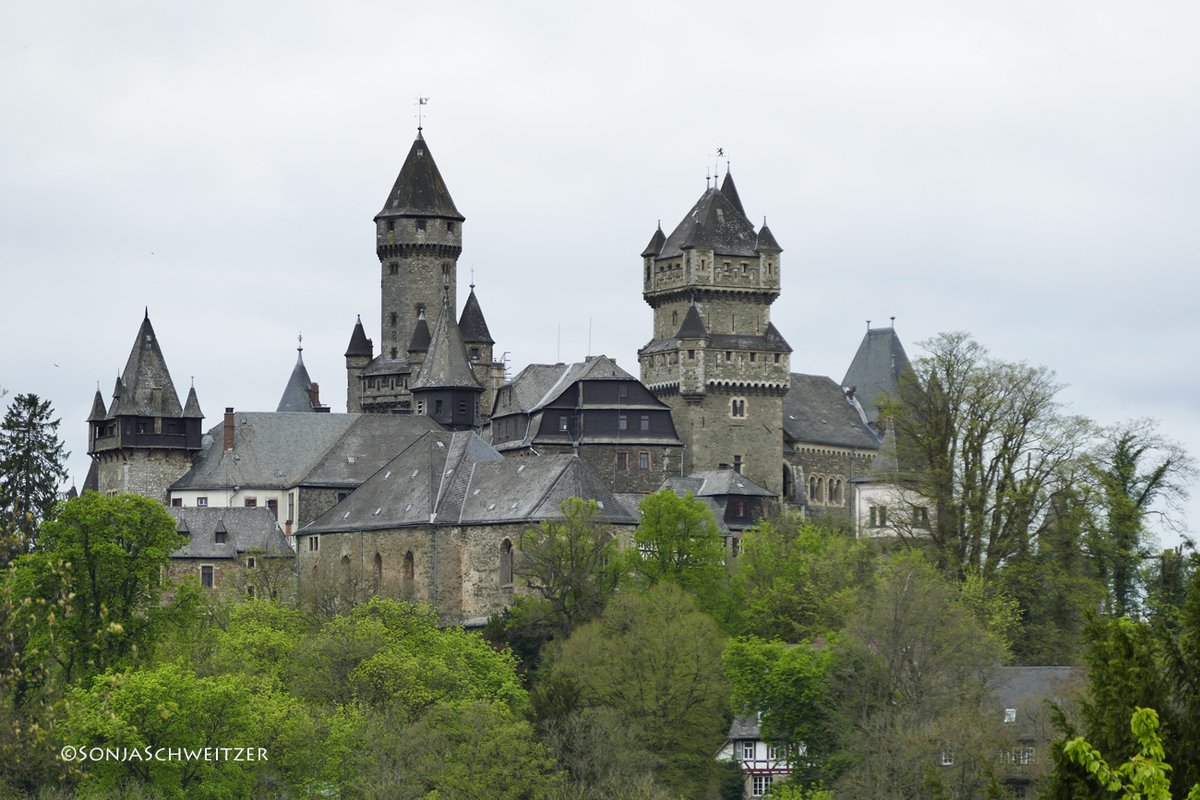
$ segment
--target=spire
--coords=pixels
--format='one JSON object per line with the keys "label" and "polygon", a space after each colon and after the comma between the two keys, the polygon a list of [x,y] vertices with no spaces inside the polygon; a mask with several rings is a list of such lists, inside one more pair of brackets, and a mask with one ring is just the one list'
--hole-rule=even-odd
{"label": "spire", "polygon": [[417,135],[384,206],[375,219],[386,217],[438,217],[462,221],[466,219],[457,211],[444,180],[420,131]]}
{"label": "spire", "polygon": [[442,309],[432,335],[427,355],[415,380],[411,385],[412,391],[456,388],[482,391],[482,387],[475,377],[470,365],[461,333],[449,304],[449,291],[447,285],[444,292]]}
{"label": "spire", "polygon": [[475,344],[494,344],[474,290],[473,283],[458,323],[464,342]]}
{"label": "spire", "polygon": [[764,221],[762,226],[758,233],[756,246],[755,248],[756,252],[782,252],[782,248],[778,244],[770,230],[764,216]]}
{"label": "spire", "polygon": [[879,404],[884,395],[896,396],[903,373],[910,369],[910,363],[903,346],[894,328],[872,328],[868,329],[842,382],[844,388],[853,388],[871,424],[877,422],[880,413]]}
{"label": "spire", "polygon": [[408,349],[408,353],[426,353],[429,349],[431,340],[431,336],[423,308],[418,310],[418,319],[413,332]]}
{"label": "spire", "polygon": [[662,229],[660,221],[658,226],[650,241],[642,253],[641,257],[657,257],[661,252],[666,239],[665,235]]}
{"label": "spire", "polygon": [[689,307],[682,324],[675,338],[684,339],[696,339],[708,337],[707,329],[699,313],[698,308],[693,300]]}
{"label": "spire", "polygon": [[95,422],[104,420],[108,414],[99,388],[97,388],[94,398],[91,412],[86,422]]}
{"label": "spire", "polygon": [[741,201],[727,164],[727,173],[722,183],[720,191],[741,214],[745,217],[745,211]]}
{"label": "spire", "polygon": [[365,356],[369,358],[373,355],[373,346],[371,341],[367,338],[359,316],[353,329],[352,336],[347,349],[345,353],[345,357]]}
{"label": "spire", "polygon": [[203,419],[204,416],[200,408],[196,391],[193,384],[190,388],[185,404],[183,414],[183,418],[194,418]]}
{"label": "spire", "polygon": [[109,410],[109,416],[128,415],[155,417],[182,417],[182,407],[180,403],[147,311],[139,330],[126,365],[114,392],[114,402]]}
{"label": "spire", "polygon": [[302,347],[298,347],[296,363],[286,385],[276,410],[278,412],[295,412],[312,411],[313,407],[311,386],[312,382],[303,362],[302,353]]}

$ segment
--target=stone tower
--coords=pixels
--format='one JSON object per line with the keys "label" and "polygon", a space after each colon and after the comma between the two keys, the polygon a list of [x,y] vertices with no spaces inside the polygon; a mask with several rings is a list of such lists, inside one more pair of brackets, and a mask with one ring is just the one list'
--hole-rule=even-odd
{"label": "stone tower", "polygon": [[453,430],[469,430],[480,424],[480,397],[484,388],[476,378],[468,357],[466,347],[449,299],[449,285],[444,288],[444,297],[435,327],[429,338],[427,350],[419,371],[411,386],[417,414],[427,415],[446,428]]}
{"label": "stone tower", "polygon": [[203,417],[194,387],[190,389],[185,405],[181,405],[147,311],[122,374],[117,378],[111,405],[106,410],[101,393],[97,391],[89,418],[89,452],[97,466],[97,490],[102,493],[129,492],[166,502],[168,487],[189,469],[193,458],[201,449]]}
{"label": "stone tower", "polygon": [[770,320],[770,306],[780,293],[780,249],[765,222],[759,231],[748,219],[730,173],[721,185],[709,187],[668,237],[659,227],[643,254],[643,297],[654,311],[653,339],[639,351],[642,382],[671,407],[679,437],[684,441],[684,472],[707,470],[728,464],[777,494],[782,490],[782,399],[790,386],[789,363],[791,349]]}
{"label": "stone tower", "polygon": [[470,286],[470,292],[463,309],[458,324],[464,343],[467,348],[469,361],[476,378],[483,388],[483,393],[480,400],[480,411],[485,416],[490,416],[494,406],[496,393],[505,380],[505,368],[503,363],[494,359],[494,342],[492,338],[475,292],[475,287],[473,282]]}

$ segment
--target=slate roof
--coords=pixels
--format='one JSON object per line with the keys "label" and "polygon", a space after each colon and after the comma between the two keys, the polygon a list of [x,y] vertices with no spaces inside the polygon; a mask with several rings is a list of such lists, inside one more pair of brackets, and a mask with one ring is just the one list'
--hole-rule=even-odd
{"label": "slate roof", "polygon": [[661,252],[666,239],[660,223],[648,244],[641,254],[643,257],[658,256]]}
{"label": "slate roof", "polygon": [[664,488],[668,488],[680,495],[690,492],[697,497],[744,496],[773,498],[775,495],[733,469],[717,469],[694,472],[686,476],[671,477],[664,484]]}
{"label": "slate roof", "polygon": [[[769,323],[764,335],[711,333],[706,334],[708,349],[716,351],[725,350],[791,353],[792,349],[773,324]],[[642,353],[655,353],[678,349],[680,336],[675,336],[652,340],[638,352]]]}
{"label": "slate roof", "polygon": [[183,418],[192,418],[203,419],[204,415],[200,408],[197,395],[194,386],[191,386],[185,404],[183,414]]}
{"label": "slate roof", "polygon": [[92,409],[86,421],[88,422],[101,421],[106,418],[107,413],[101,392],[97,389],[94,397]]}
{"label": "slate roof", "polygon": [[890,327],[868,329],[842,381],[842,387],[854,388],[856,397],[867,415],[868,420],[873,423],[879,418],[879,401],[883,395],[895,395],[901,374],[910,368],[910,362],[894,329]]}
{"label": "slate roof", "polygon": [[760,733],[761,727],[756,713],[748,716],[737,716],[733,719],[728,733],[727,738],[731,740],[738,739],[760,739]]}
{"label": "slate roof", "polygon": [[421,352],[428,352],[431,341],[431,335],[424,312],[423,308],[418,309],[418,318],[408,347],[406,351],[410,353]]}
{"label": "slate roof", "polygon": [[476,344],[494,344],[477,298],[473,284],[458,323],[464,342]]}
{"label": "slate roof", "polygon": [[360,485],[399,453],[406,449],[427,432],[442,430],[433,419],[424,415],[399,415],[365,414],[358,415],[351,426],[341,436],[317,461],[302,480],[300,485],[353,488]]}
{"label": "slate roof", "polygon": [[387,217],[439,217],[461,221],[465,219],[458,211],[419,129],[417,136],[399,173],[394,186],[376,220]]}
{"label": "slate roof", "polygon": [[[113,402],[108,411],[108,419],[120,416],[183,417],[183,410],[147,312],[140,327],[123,372],[119,378],[114,394]],[[156,405],[154,398],[154,390],[161,390],[161,401]]]}
{"label": "slate roof", "polygon": [[[187,532],[188,542],[173,553],[172,558],[198,558],[207,559],[236,558],[239,553],[253,552],[271,556],[290,556],[292,552],[286,537],[278,526],[274,515],[268,508],[214,507],[202,508],[186,507],[167,509],[176,520],[176,531]],[[226,542],[220,545],[216,540],[217,526],[225,526]]]}
{"label": "slate roof", "polygon": [[682,324],[679,330],[676,334],[676,338],[706,338],[708,333],[694,301],[689,306]]}
{"label": "slate roof", "polygon": [[276,412],[314,412],[314,407],[312,403],[311,387],[312,383],[303,361],[302,354],[302,348],[297,348],[297,360],[277,407]]}
{"label": "slate roof", "polygon": [[659,258],[673,257],[681,254],[683,250],[696,247],[711,248],[717,254],[756,257],[757,236],[754,227],[739,208],[717,188],[713,187],[705,192],[665,241]]}
{"label": "slate roof", "polygon": [[412,373],[412,366],[407,356],[401,356],[395,359],[385,358],[382,354],[373,359],[363,370],[361,374],[365,376],[392,375],[407,375]]}
{"label": "slate roof", "polygon": [[865,449],[879,449],[879,439],[852,402],[847,398],[844,390],[829,377],[792,373],[789,391],[783,398],[783,422],[785,434],[791,441]]}
{"label": "slate roof", "polygon": [[352,332],[352,336],[347,349],[344,355],[348,357],[355,356],[372,356],[373,352],[373,345],[370,339],[367,338],[361,322],[361,317],[358,318]]}
{"label": "slate roof", "polygon": [[[1081,687],[1084,675],[1083,668],[1067,666],[1009,666],[996,668],[988,681],[988,687],[994,694],[998,702],[997,714],[1003,714],[1004,709],[1016,709],[1017,739],[1030,739],[1035,737],[1039,729],[1046,730],[1045,719],[1048,710],[1046,701],[1062,702],[1067,699],[1073,690]],[[1037,715],[1042,717],[1042,726],[1035,725]]]}
{"label": "slate roof", "polygon": [[638,380],[605,355],[587,357],[586,361],[569,364],[529,364],[505,387],[510,391],[499,393],[493,417],[516,413],[534,413],[556,399],[573,384],[581,380]]}
{"label": "slate roof", "polygon": [[482,392],[482,387],[476,378],[470,364],[462,336],[449,304],[448,293],[443,301],[443,306],[433,332],[426,357],[416,378],[410,385],[411,391],[451,388],[470,389]]}
{"label": "slate roof", "polygon": [[351,414],[303,414],[272,412],[235,412],[234,448],[228,452],[223,449],[223,421],[209,430],[203,449],[189,471],[171,486],[172,490],[199,489],[218,489],[233,485],[260,488],[287,488],[298,484],[323,455],[327,452],[361,415]]}
{"label": "slate roof", "polygon": [[759,231],[756,246],[756,251],[773,252],[782,252],[782,248],[778,244],[775,238],[764,220],[764,224]]}
{"label": "slate roof", "polygon": [[533,522],[561,516],[560,504],[572,496],[597,500],[602,506],[598,516],[602,521],[635,525],[636,521],[585,463],[574,454],[506,459],[473,432],[430,431],[415,442],[377,472],[346,499],[304,529],[305,533],[356,530],[374,530],[435,524],[454,525],[477,525]]}
{"label": "slate roof", "polygon": [[727,165],[727,172],[721,185],[721,192],[744,217],[746,213],[732,177],[731,172]]}

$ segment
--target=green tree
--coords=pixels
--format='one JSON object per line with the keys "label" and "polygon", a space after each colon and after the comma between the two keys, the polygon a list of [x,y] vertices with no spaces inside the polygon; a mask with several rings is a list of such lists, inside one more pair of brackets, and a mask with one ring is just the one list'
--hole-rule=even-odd
{"label": "green tree", "polygon": [[[1098,750],[1080,736],[1064,744],[1066,757],[1083,769],[1108,792],[1132,800],[1170,800],[1173,796],[1170,787],[1170,765],[1166,763],[1163,742],[1158,732],[1159,722],[1157,711],[1149,708],[1137,708],[1133,713],[1130,724],[1131,733],[1137,742],[1137,752],[1125,763],[1115,767],[1109,765]],[[1187,800],[1200,800],[1200,784],[1194,784],[1187,795]]]}
{"label": "green tree", "polygon": [[634,534],[635,548],[630,551],[630,570],[647,587],[662,581],[672,582],[692,594],[704,610],[719,617],[724,617],[728,598],[728,578],[724,565],[724,547],[723,538],[712,513],[704,503],[689,492],[683,498],[667,488],[646,496],[640,505],[641,521]]}
{"label": "green tree", "polygon": [[16,554],[27,551],[34,541],[37,527],[49,514],[60,496],[59,488],[67,476],[64,463],[68,456],[57,432],[60,421],[54,418],[50,404],[31,393],[14,396],[0,425],[0,533],[5,537],[0,543],[0,569]]}

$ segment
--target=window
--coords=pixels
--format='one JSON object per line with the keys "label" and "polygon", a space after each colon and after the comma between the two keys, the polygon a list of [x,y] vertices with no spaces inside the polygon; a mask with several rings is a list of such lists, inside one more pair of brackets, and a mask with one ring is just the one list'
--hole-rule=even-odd
{"label": "window", "polygon": [[560,415],[559,420],[559,432],[568,432],[569,428],[568,415]]}
{"label": "window", "polygon": [[223,521],[219,521],[214,532],[216,544],[225,544],[227,540],[227,530],[224,525]]}
{"label": "window", "polygon": [[730,412],[731,417],[738,418],[744,418],[746,415],[746,400],[743,398],[735,398],[731,399]]}
{"label": "window", "polygon": [[244,507],[249,508],[253,508],[257,507],[257,497],[247,497],[244,502]]}
{"label": "window", "polygon": [[308,543],[308,550],[311,552],[318,551],[320,542],[319,535],[311,534],[307,537]]}
{"label": "window", "polygon": [[743,740],[740,742],[741,748],[740,756],[742,760],[754,760],[756,753],[756,740]]}
{"label": "window", "polygon": [[183,503],[182,498],[172,497],[171,500],[171,507],[176,507],[174,508],[182,507]]}
{"label": "window", "polygon": [[693,349],[689,349],[688,352],[688,359],[690,360],[694,360],[696,356],[695,357],[695,352],[697,352]]}
{"label": "window", "polygon": [[454,221],[446,221],[446,228],[447,232],[454,232]]}
{"label": "window", "polygon": [[755,363],[757,354],[758,353],[752,352],[749,355],[749,359],[751,363]]}
{"label": "window", "polygon": [[765,794],[772,784],[773,778],[771,775],[754,775],[752,779],[752,788],[751,797],[761,797]]}
{"label": "window", "polygon": [[443,411],[443,401],[439,399],[435,401],[435,406],[434,415],[438,416],[442,415]]}
{"label": "window", "polygon": [[1016,722],[1016,708],[1006,708],[1004,714],[1004,723],[1009,724]]}
{"label": "window", "polygon": [[773,762],[780,760],[783,750],[783,749],[774,745],[768,746],[767,755],[768,760]]}
{"label": "window", "polygon": [[499,570],[500,584],[503,586],[513,583],[513,559],[512,544],[510,540],[506,539],[502,543],[500,557]]}
{"label": "window", "polygon": [[208,506],[208,497],[196,497],[196,508],[204,508]]}
{"label": "window", "polygon": [[870,527],[883,527],[887,525],[887,509],[883,506],[871,506],[869,510],[869,523]]}
{"label": "window", "polygon": [[394,263],[388,264],[389,274],[394,276],[398,274],[398,264]]}
{"label": "window", "polygon": [[1018,763],[1021,765],[1030,765],[1035,763],[1035,752],[1033,747],[1024,747],[1019,748],[1018,757]]}
{"label": "window", "polygon": [[628,426],[628,422],[626,414],[618,414],[618,430],[623,431],[627,430]]}
{"label": "window", "polygon": [[629,462],[629,453],[624,451],[619,451],[616,455],[616,466],[617,470],[627,470]]}
{"label": "window", "polygon": [[775,352],[774,357],[774,362],[777,364],[781,363],[781,354]]}
{"label": "window", "polygon": [[460,400],[458,403],[458,412],[459,416],[466,416],[468,411],[467,406],[467,400]]}
{"label": "window", "polygon": [[417,230],[422,231],[426,231],[426,225],[427,221],[424,219],[418,219],[416,225]]}
{"label": "window", "polygon": [[256,566],[256,558],[252,556],[247,557],[246,564],[247,569],[254,569]]}
{"label": "window", "polygon": [[923,528],[930,528],[928,508],[924,506],[913,506],[913,523],[914,527]]}
{"label": "window", "polygon": [[641,415],[640,420],[640,431],[650,431],[650,419],[648,415]]}
{"label": "window", "polygon": [[651,468],[651,456],[649,452],[645,451],[640,451],[638,455],[639,463],[639,468],[643,470],[647,470]]}
{"label": "window", "polygon": [[737,537],[731,537],[730,542],[730,547],[731,557],[735,558],[739,555],[740,551],[740,539]]}
{"label": "window", "polygon": [[733,455],[733,468],[735,472],[741,474],[743,470],[744,464],[742,455]]}
{"label": "window", "polygon": [[732,358],[732,352],[730,351],[725,351],[725,360],[726,362],[730,362]]}
{"label": "window", "polygon": [[415,568],[414,556],[411,550],[406,552],[404,564],[404,575],[405,579],[410,581],[414,578]]}
{"label": "window", "polygon": [[214,567],[211,565],[202,565],[200,568],[201,587],[212,589],[214,585]]}
{"label": "window", "polygon": [[386,228],[388,232],[393,231],[394,231],[394,224],[395,226],[394,220],[389,220],[388,219]]}
{"label": "window", "polygon": [[479,361],[481,356],[481,352],[479,347],[470,347],[470,359],[473,363]]}
{"label": "window", "polygon": [[733,515],[738,518],[745,518],[748,514],[748,502],[743,498],[734,498],[732,501],[732,507]]}
{"label": "window", "polygon": [[941,766],[954,766],[954,752],[952,748],[948,747],[943,747],[940,752],[940,762]]}
{"label": "window", "polygon": [[618,398],[623,399],[628,396],[628,386],[624,384],[620,384],[618,387]]}
{"label": "window", "polygon": [[396,312],[391,312],[389,316],[390,321],[390,325],[395,326],[397,323],[398,317]]}
{"label": "window", "polygon": [[398,350],[395,346],[390,349],[390,356],[393,360],[397,359],[398,355]]}

